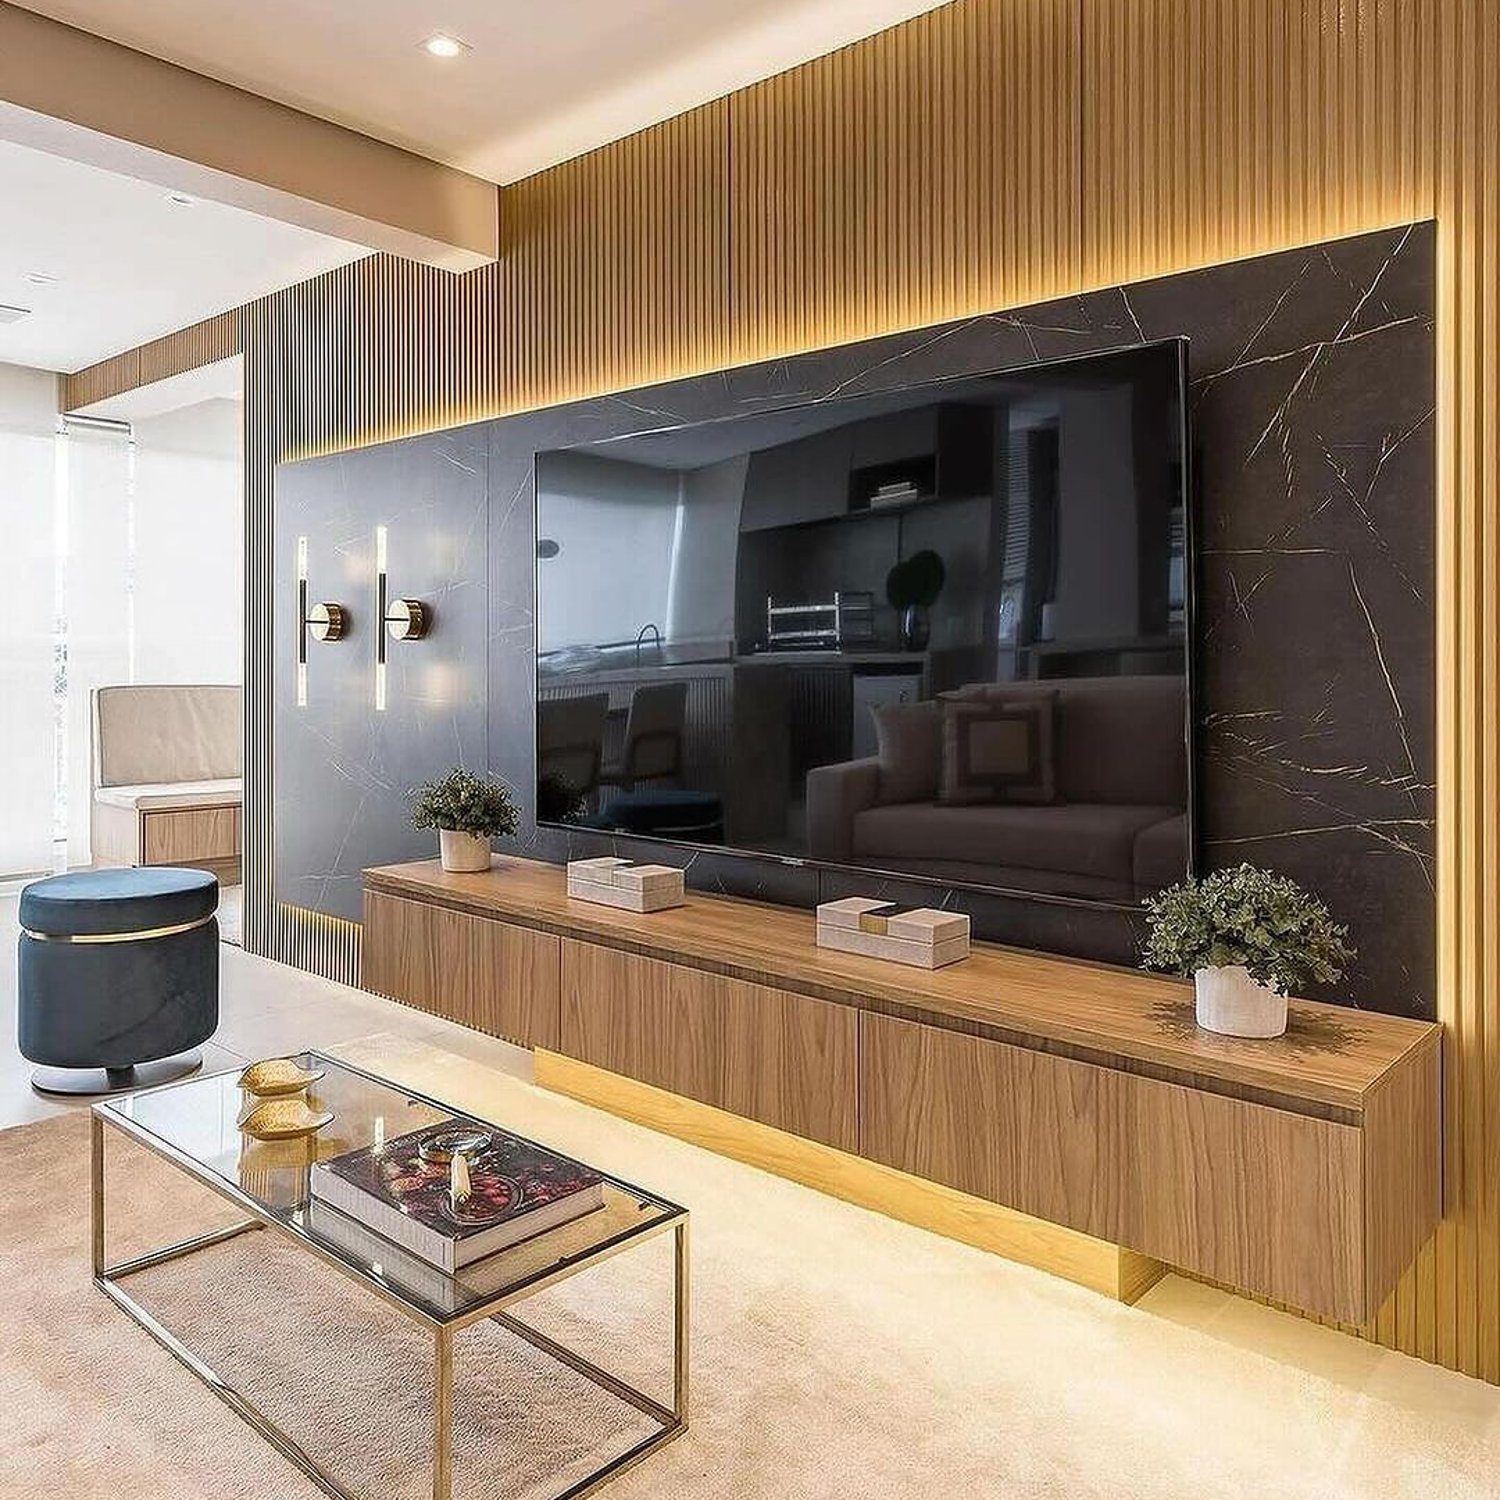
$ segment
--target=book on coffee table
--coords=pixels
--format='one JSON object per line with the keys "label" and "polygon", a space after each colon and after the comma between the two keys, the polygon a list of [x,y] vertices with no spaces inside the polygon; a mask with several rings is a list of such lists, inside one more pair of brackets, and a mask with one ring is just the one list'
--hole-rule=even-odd
{"label": "book on coffee table", "polygon": [[[310,1176],[310,1195],[450,1274],[476,1261],[602,1207],[604,1198],[602,1178],[584,1165],[480,1122],[454,1119],[313,1164]],[[454,1193],[451,1144],[466,1141],[459,1178],[467,1177],[467,1192]]]}

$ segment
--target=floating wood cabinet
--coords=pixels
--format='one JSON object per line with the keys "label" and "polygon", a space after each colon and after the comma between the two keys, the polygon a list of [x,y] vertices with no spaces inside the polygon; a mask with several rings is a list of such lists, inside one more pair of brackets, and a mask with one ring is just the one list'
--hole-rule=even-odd
{"label": "floating wood cabinet", "polygon": [[[1394,1083],[1413,1095],[1400,1110],[1414,1131],[1405,1141],[1389,1138],[1381,1087],[1363,1109],[1340,1109],[1333,1119],[1042,1053],[915,1022],[867,1012],[861,1019],[861,1150],[878,1161],[1117,1243],[1222,1282],[1354,1323],[1372,1314],[1436,1222],[1439,1198],[1437,1049],[1430,1046]],[[1430,1113],[1406,1114],[1419,1098]]]}
{"label": "floating wood cabinet", "polygon": [[850,1152],[857,1147],[857,1012],[846,1007],[573,940],[563,940],[560,1052],[596,1066]]}
{"label": "floating wood cabinet", "polygon": [[566,1091],[713,1144],[773,1169],[938,1228],[969,1222],[968,1239],[1133,1296],[1166,1264],[1344,1322],[1372,1317],[1441,1217],[1441,1028],[1427,1023],[1294,1001],[1286,1037],[1252,1042],[1197,1031],[1188,986],[1133,972],[977,945],[966,962],[929,973],[816,947],[814,914],[689,893],[686,906],[644,915],[569,899],[560,868],[507,859],[485,874],[446,874],[433,862],[367,870],[364,949],[366,987],[542,1050],[538,1069]]}
{"label": "floating wood cabinet", "polygon": [[363,986],[431,1013],[529,1047],[555,1048],[558,1043],[558,937],[435,905],[366,890],[364,900]]}

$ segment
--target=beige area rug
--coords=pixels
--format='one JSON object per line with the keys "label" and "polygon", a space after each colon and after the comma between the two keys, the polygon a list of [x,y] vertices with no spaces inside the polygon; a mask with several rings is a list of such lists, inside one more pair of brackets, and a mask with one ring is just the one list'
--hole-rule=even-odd
{"label": "beige area rug", "polygon": [[[1433,1374],[1425,1410],[1294,1366],[826,1198],[416,1044],[376,1039],[343,1050],[467,1109],[515,1126],[685,1203],[694,1215],[693,1419],[690,1432],[614,1483],[610,1496],[799,1500],[803,1497],[1144,1497],[1453,1497],[1500,1496],[1500,1432],[1473,1419],[1492,1392]],[[0,1494],[7,1499],[211,1497],[310,1500],[319,1492],[88,1282],[86,1120],[77,1114],[0,1133],[0,1278],[9,1306],[0,1330]],[[135,1292],[365,1497],[421,1496],[428,1482],[428,1342],[333,1273],[260,1232],[132,1279]],[[466,1497],[542,1496],[639,1435],[641,1418],[487,1323],[461,1336],[456,1494]],[[526,1316],[653,1391],[666,1385],[670,1240],[665,1237],[527,1303]],[[111,1258],[204,1228],[223,1207],[159,1162],[114,1156]],[[1448,1396],[1470,1408],[1462,1421],[1444,1408]]]}

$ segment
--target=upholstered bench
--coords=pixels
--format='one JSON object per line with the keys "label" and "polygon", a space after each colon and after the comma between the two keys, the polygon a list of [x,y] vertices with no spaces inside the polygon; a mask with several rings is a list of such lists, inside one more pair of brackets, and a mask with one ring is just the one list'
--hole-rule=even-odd
{"label": "upholstered bench", "polygon": [[145,868],[79,872],[37,881],[23,888],[20,901],[18,1041],[21,1055],[37,1065],[32,1084],[45,1092],[98,1093],[149,1086],[192,1071],[202,1061],[195,1049],[215,1031],[218,1021],[219,966],[216,876],[197,869]]}
{"label": "upholstered bench", "polygon": [[91,817],[92,858],[95,866],[192,865],[210,870],[227,884],[238,883],[241,845],[241,693],[238,687],[214,685],[134,685],[101,687],[93,696],[93,785]]}

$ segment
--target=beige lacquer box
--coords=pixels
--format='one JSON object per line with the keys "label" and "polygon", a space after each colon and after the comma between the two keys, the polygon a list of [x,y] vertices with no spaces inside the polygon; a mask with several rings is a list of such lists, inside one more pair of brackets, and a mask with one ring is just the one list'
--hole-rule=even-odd
{"label": "beige lacquer box", "polygon": [[931,970],[968,958],[970,951],[970,917],[930,908],[905,908],[890,902],[857,896],[819,905],[817,909],[817,946],[898,962]]}
{"label": "beige lacquer box", "polygon": [[617,857],[601,857],[570,862],[567,866],[567,893],[570,897],[641,913],[647,913],[680,906],[686,902],[683,870],[663,865],[639,864]]}

